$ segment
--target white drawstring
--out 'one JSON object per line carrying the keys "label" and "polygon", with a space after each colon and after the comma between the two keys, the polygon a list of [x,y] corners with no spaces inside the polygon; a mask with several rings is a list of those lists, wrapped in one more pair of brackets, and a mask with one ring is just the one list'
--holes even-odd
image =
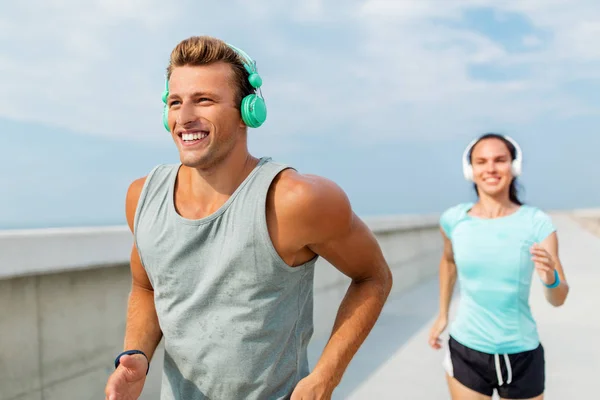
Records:
{"label": "white drawstring", "polygon": [[505,363],[507,368],[508,378],[506,383],[509,384],[512,382],[512,370],[510,360],[507,354],[504,354]]}
{"label": "white drawstring", "polygon": [[496,371],[499,384],[499,386],[502,386],[503,384],[503,380],[501,372],[499,356],[500,355],[496,354],[494,355]]}
{"label": "white drawstring", "polygon": [[[498,381],[499,386],[502,386],[504,384],[500,365],[500,359],[498,354],[495,354],[494,357],[496,370]],[[506,384],[510,384],[512,381],[512,370],[510,362],[510,360],[507,354],[503,354],[507,370],[508,376],[508,378]]]}

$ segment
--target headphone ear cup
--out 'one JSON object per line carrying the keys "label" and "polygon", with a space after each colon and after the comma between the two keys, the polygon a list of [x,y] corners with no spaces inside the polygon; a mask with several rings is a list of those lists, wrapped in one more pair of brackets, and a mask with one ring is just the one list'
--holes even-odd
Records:
{"label": "headphone ear cup", "polygon": [[464,176],[466,180],[471,181],[473,181],[473,170],[471,165],[469,164],[470,165],[466,165],[463,172],[464,172]]}
{"label": "headphone ear cup", "polygon": [[263,99],[253,94],[243,97],[240,109],[241,109],[241,113],[242,119],[247,126],[252,128],[256,128],[262,125],[266,119],[267,113],[266,106]]}
{"label": "headphone ear cup", "polygon": [[171,130],[168,123],[168,108],[166,104],[163,108],[163,118],[162,116],[164,126],[167,131],[171,132]]}
{"label": "headphone ear cup", "polygon": [[522,171],[522,166],[520,162],[518,161],[513,161],[511,168],[512,173],[515,178],[520,176]]}
{"label": "headphone ear cup", "polygon": [[472,181],[473,179],[473,172],[472,165],[470,164],[465,160],[463,160],[463,175],[466,181]]}
{"label": "headphone ear cup", "polygon": [[[163,90],[162,99],[163,104],[164,102],[162,121],[163,119],[163,125],[167,131],[171,131],[169,126],[168,123],[168,113],[167,98],[169,94],[168,89]],[[168,83],[166,83],[167,87]]]}

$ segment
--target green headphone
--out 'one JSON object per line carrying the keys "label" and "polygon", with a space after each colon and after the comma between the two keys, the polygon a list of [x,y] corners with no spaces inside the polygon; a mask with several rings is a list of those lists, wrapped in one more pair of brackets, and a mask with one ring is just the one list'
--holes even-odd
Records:
{"label": "green headphone", "polygon": [[[251,94],[243,97],[240,107],[241,115],[242,119],[247,126],[253,128],[257,128],[265,122],[267,115],[266,105],[263,98],[255,94]],[[262,79],[256,69],[256,62],[249,57],[244,51],[230,44],[226,44],[232,49],[242,58],[244,67],[249,75],[248,80],[252,87],[259,90],[262,84]],[[167,98],[169,94],[168,78],[165,81],[165,89],[162,96],[162,100],[164,104],[163,113],[163,124],[166,130],[170,132],[170,128],[168,124],[168,111]]]}

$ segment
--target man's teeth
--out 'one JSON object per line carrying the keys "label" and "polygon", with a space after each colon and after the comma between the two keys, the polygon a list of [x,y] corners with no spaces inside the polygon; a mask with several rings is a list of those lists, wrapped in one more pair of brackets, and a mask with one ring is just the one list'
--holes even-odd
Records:
{"label": "man's teeth", "polygon": [[204,132],[202,133],[186,133],[182,134],[182,138],[184,141],[188,141],[197,140],[205,138],[209,134]]}

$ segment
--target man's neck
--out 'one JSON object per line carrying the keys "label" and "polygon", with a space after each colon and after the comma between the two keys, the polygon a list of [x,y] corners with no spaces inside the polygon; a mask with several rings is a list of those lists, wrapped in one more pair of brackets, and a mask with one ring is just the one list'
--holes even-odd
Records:
{"label": "man's neck", "polygon": [[176,196],[186,202],[193,198],[197,210],[203,210],[207,213],[212,213],[224,203],[235,191],[257,165],[259,160],[246,152],[244,156],[232,154],[227,158],[210,168],[206,169],[199,169],[187,167],[182,167],[177,181]]}

